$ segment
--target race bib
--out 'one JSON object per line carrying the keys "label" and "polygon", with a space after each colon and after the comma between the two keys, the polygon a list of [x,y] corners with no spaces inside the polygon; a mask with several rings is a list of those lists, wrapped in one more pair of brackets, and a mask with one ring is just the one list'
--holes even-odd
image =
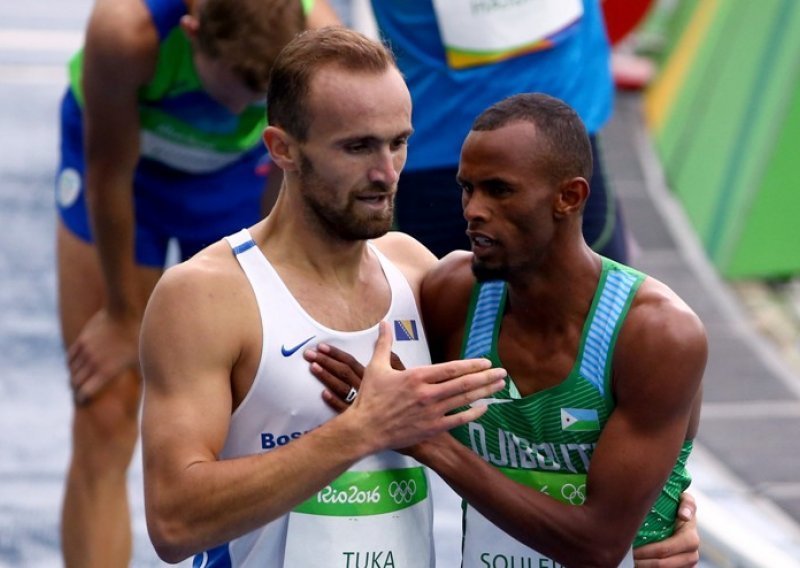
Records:
{"label": "race bib", "polygon": [[311,567],[327,568],[388,567],[429,568],[433,566],[432,517],[427,479],[422,467],[379,471],[348,471],[292,511],[289,516],[284,568]]}
{"label": "race bib", "polygon": [[575,31],[583,13],[583,0],[432,0],[448,63],[454,69],[466,68],[504,60],[535,51],[550,48]]}
{"label": "race bib", "polygon": [[[507,567],[516,566],[527,567],[556,568],[562,566],[544,555],[520,542],[497,527],[476,510],[467,504],[465,508],[465,526],[462,568]],[[585,501],[585,474],[558,474],[536,471],[502,470],[511,478],[565,503],[580,505]],[[619,567],[624,568],[634,568],[631,549]]]}

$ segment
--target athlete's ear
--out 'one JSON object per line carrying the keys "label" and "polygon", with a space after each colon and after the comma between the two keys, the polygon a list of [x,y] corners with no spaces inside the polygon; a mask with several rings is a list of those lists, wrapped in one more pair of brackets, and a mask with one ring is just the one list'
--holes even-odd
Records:
{"label": "athlete's ear", "polygon": [[285,172],[289,171],[293,171],[297,169],[297,153],[296,149],[297,145],[293,137],[284,130],[275,126],[268,126],[263,133],[263,140],[269,152],[272,161]]}
{"label": "athlete's ear", "polygon": [[583,177],[575,177],[562,182],[559,186],[555,196],[554,207],[553,211],[556,218],[560,219],[574,215],[581,212],[589,195],[589,184]]}
{"label": "athlete's ear", "polygon": [[196,39],[199,28],[199,21],[196,16],[190,14],[186,14],[181,17],[180,22],[180,26],[181,28],[189,39],[192,40]]}

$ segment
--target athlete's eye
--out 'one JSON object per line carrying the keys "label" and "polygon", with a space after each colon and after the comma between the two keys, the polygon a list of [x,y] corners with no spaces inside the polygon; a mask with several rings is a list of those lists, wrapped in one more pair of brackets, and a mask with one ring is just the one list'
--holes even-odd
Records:
{"label": "athlete's eye", "polygon": [[463,193],[471,194],[473,190],[473,186],[469,183],[461,180],[457,180],[456,182],[458,186]]}
{"label": "athlete's eye", "polygon": [[352,143],[345,146],[345,151],[349,153],[355,154],[359,154],[367,152],[369,150],[369,146],[364,143],[359,142],[357,143]]}
{"label": "athlete's eye", "polygon": [[492,196],[497,197],[502,197],[507,195],[513,192],[513,188],[507,184],[501,181],[497,180],[493,180],[485,184],[485,188],[487,193]]}
{"label": "athlete's eye", "polygon": [[392,141],[391,146],[390,146],[393,151],[397,151],[408,144],[408,136],[403,136]]}

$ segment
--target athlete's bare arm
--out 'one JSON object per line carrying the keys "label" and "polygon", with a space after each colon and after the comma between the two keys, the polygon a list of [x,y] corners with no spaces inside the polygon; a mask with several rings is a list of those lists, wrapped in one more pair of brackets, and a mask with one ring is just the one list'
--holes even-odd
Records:
{"label": "athlete's bare arm", "polygon": [[[556,560],[583,566],[616,566],[630,547],[636,532],[671,471],[683,441],[694,435],[699,412],[700,384],[707,356],[705,331],[697,316],[663,284],[648,278],[641,287],[618,340],[613,364],[616,407],[605,427],[592,457],[592,465],[587,478],[587,493],[585,505],[578,507],[563,504],[511,480],[453,438],[445,435],[419,445],[413,453],[415,457],[438,472],[456,491],[496,525],[522,542]],[[424,316],[428,330],[447,330],[452,315],[441,311],[441,298],[453,297],[472,286],[468,268],[463,266],[439,275],[437,284],[427,281],[423,287]],[[445,356],[458,356],[451,351],[461,342],[462,330],[441,342]]]}
{"label": "athlete's bare arm", "polygon": [[361,393],[348,411],[287,445],[268,453],[229,460],[219,460],[231,417],[257,367],[261,349],[261,332],[257,306],[248,282],[226,244],[219,242],[189,261],[168,270],[155,289],[143,320],[141,347],[145,392],[142,427],[146,513],[150,535],[161,558],[173,562],[237,537],[280,516],[324,486],[360,458],[383,449],[402,447],[476,418],[480,411],[446,416],[448,410],[501,388],[503,372],[488,371],[486,361],[473,360],[398,372],[389,367],[391,337],[383,329],[373,358],[367,367]]}
{"label": "athlete's bare arm", "polygon": [[154,71],[158,49],[158,36],[146,5],[138,0],[98,0],[90,19],[86,34],[83,90],[85,99],[86,194],[92,228],[102,266],[105,294],[105,307],[90,320],[69,350],[68,357],[76,400],[81,402],[89,399],[121,371],[137,364],[139,323],[148,292],[139,289],[141,283],[135,272],[133,226],[133,174],[139,155],[139,117],[137,99],[138,89],[148,81]]}

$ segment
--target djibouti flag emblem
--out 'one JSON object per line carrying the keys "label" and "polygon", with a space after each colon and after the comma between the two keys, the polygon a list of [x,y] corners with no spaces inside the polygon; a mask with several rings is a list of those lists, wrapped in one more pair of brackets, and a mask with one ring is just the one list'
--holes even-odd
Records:
{"label": "djibouti flag emblem", "polygon": [[598,414],[596,409],[561,408],[561,418],[562,430],[575,432],[580,431],[596,431],[600,430]]}

